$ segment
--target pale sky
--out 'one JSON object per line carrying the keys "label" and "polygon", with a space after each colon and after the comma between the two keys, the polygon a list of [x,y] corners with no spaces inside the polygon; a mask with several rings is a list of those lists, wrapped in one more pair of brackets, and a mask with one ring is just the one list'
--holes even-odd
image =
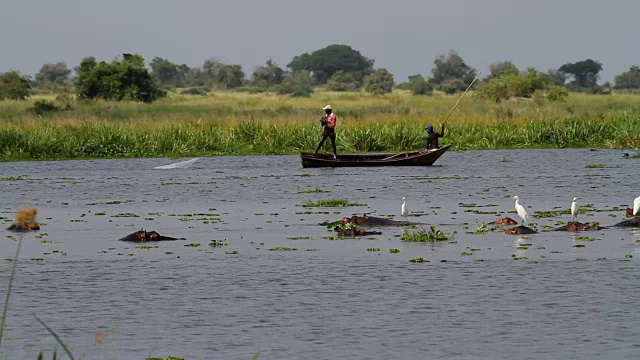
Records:
{"label": "pale sky", "polygon": [[294,56],[333,44],[347,44],[376,61],[375,67],[385,67],[394,74],[396,82],[406,81],[408,76],[419,72],[429,76],[435,56],[456,49],[468,64],[487,75],[489,63],[511,59],[518,67],[533,66],[543,71],[571,62],[592,58],[603,63],[602,81],[612,81],[614,76],[640,63],[639,0],[328,0],[320,1],[298,0],[101,0],[0,0],[0,72],[15,70],[32,76],[45,63],[65,61],[71,69],[87,56],[108,61],[125,52],[142,54],[148,63],[155,55],[192,66],[201,66],[206,58],[217,58],[227,63],[241,64],[248,77],[256,66],[271,58],[284,68]]}

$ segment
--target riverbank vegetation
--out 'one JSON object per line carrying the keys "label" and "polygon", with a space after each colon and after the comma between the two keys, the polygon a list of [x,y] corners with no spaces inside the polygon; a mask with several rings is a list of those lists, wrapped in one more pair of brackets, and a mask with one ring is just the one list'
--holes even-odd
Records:
{"label": "riverbank vegetation", "polygon": [[409,76],[408,81],[398,83],[387,69],[374,67],[375,62],[349,46],[334,44],[293,58],[284,69],[270,60],[255,68],[249,79],[240,65],[228,64],[208,58],[202,66],[192,67],[155,56],[146,67],[143,57],[127,53],[109,63],[86,56],[72,72],[63,62],[47,64],[32,78],[15,72],[0,73],[0,160],[165,156],[292,154],[302,150],[314,151],[321,129],[318,120],[323,105],[332,104],[338,117],[338,148],[341,152],[399,151],[424,147],[424,126],[441,122],[471,81],[479,79],[447,124],[445,142],[454,142],[454,150],[478,149],[584,147],[640,149],[640,96],[629,93],[640,87],[638,66],[617,76],[614,85],[596,82],[604,64],[591,59],[571,63],[543,72],[533,68],[520,69],[509,60],[491,64],[488,76],[483,78],[454,51],[435,57],[430,76],[419,74]]}
{"label": "riverbank vegetation", "polygon": [[[170,95],[151,104],[105,101],[81,101],[62,96],[34,97],[25,101],[0,101],[0,160],[117,157],[277,154],[293,154],[301,150],[313,151],[319,140],[321,129],[318,119],[323,105],[332,104],[338,116],[338,152],[399,151],[424,147],[425,125],[440,123],[457,100],[458,95],[411,96],[410,92],[398,91],[384,96],[356,93],[317,91],[311,98],[291,98],[270,93],[256,94],[229,92],[210,93],[206,96],[188,95]],[[563,101],[549,101],[543,98],[497,102],[471,97],[463,100],[447,124],[443,142],[453,142],[456,150],[479,149],[586,147],[640,149],[640,97],[632,94],[602,96],[572,93]]]}

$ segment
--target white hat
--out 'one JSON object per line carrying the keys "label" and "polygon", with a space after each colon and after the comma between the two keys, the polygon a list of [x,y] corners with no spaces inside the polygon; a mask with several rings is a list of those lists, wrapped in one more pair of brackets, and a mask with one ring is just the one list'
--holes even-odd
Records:
{"label": "white hat", "polygon": [[321,109],[325,110],[332,110],[332,109],[331,105],[327,105]]}

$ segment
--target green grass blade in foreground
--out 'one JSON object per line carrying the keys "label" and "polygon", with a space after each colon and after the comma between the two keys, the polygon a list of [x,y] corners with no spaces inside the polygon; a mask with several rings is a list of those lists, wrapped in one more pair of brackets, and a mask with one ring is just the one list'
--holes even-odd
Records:
{"label": "green grass blade in foreground", "polygon": [[63,348],[65,352],[69,357],[71,360],[75,360],[75,359],[66,345],[61,339],[55,332],[55,331],[48,326],[45,322],[36,316],[36,320],[42,325],[44,326],[46,330],[50,333]]}
{"label": "green grass blade in foreground", "polygon": [[15,257],[13,263],[6,294],[2,317],[0,320],[0,354],[1,352],[1,347],[4,330],[6,322],[6,317],[7,315],[9,302],[12,288],[12,284],[14,279],[19,255],[24,235],[22,233],[19,239]]}

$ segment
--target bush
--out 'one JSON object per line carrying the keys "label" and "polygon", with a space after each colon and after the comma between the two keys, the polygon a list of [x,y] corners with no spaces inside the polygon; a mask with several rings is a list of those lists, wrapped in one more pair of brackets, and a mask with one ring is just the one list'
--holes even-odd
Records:
{"label": "bush", "polygon": [[[539,73],[535,68],[528,68],[525,73],[519,74],[507,73],[489,80],[481,84],[475,94],[477,98],[489,99],[498,102],[514,97],[532,98],[535,93],[540,93],[545,92],[544,96],[549,100],[558,100],[565,96],[562,91],[567,92],[562,88],[555,85],[551,85],[547,83],[545,74]],[[545,93],[549,88],[551,95]]]}
{"label": "bush", "polygon": [[31,87],[29,81],[25,77],[21,76],[18,72],[14,71],[4,73],[0,74],[0,100],[6,100],[4,99],[15,100],[24,100],[31,95]]}
{"label": "bush", "polygon": [[345,91],[354,91],[359,89],[360,85],[353,74],[346,72],[342,71],[338,71],[328,80],[327,84],[327,88],[332,91],[344,92]]}
{"label": "bush", "polygon": [[462,78],[449,78],[440,84],[440,90],[447,94],[452,94],[463,91],[466,89],[466,85]]}
{"label": "bush", "polygon": [[285,78],[281,84],[278,89],[278,94],[285,95],[290,95],[293,97],[309,97],[314,92],[312,84],[312,78],[310,72],[303,70],[295,71],[290,74]]}
{"label": "bush", "polygon": [[78,78],[74,81],[79,99],[93,99],[98,98],[117,101],[128,100],[150,103],[167,94],[160,88],[156,79],[150,75],[144,64],[144,60],[141,55],[123,54],[123,59],[119,61],[115,60],[110,63],[103,62],[97,63],[93,57],[83,59],[78,69]]}
{"label": "bush", "polygon": [[56,112],[62,109],[53,103],[45,100],[39,100],[34,103],[34,105],[29,110],[34,112],[38,115],[43,115],[47,113]]}
{"label": "bush", "polygon": [[549,85],[545,91],[545,96],[547,100],[554,101],[559,101],[564,100],[564,98],[568,96],[568,91],[563,87],[555,85]]}
{"label": "bush", "polygon": [[192,95],[197,95],[206,96],[208,92],[207,89],[206,89],[202,87],[190,87],[192,88],[188,88],[181,91],[181,94]]}
{"label": "bush", "polygon": [[432,95],[433,89],[431,85],[426,81],[422,75],[415,75],[409,77],[409,88],[413,95]]}
{"label": "bush", "polygon": [[393,80],[393,76],[387,69],[381,68],[376,70],[373,74],[368,77],[365,82],[365,91],[372,94],[381,95],[392,92],[394,82]]}

